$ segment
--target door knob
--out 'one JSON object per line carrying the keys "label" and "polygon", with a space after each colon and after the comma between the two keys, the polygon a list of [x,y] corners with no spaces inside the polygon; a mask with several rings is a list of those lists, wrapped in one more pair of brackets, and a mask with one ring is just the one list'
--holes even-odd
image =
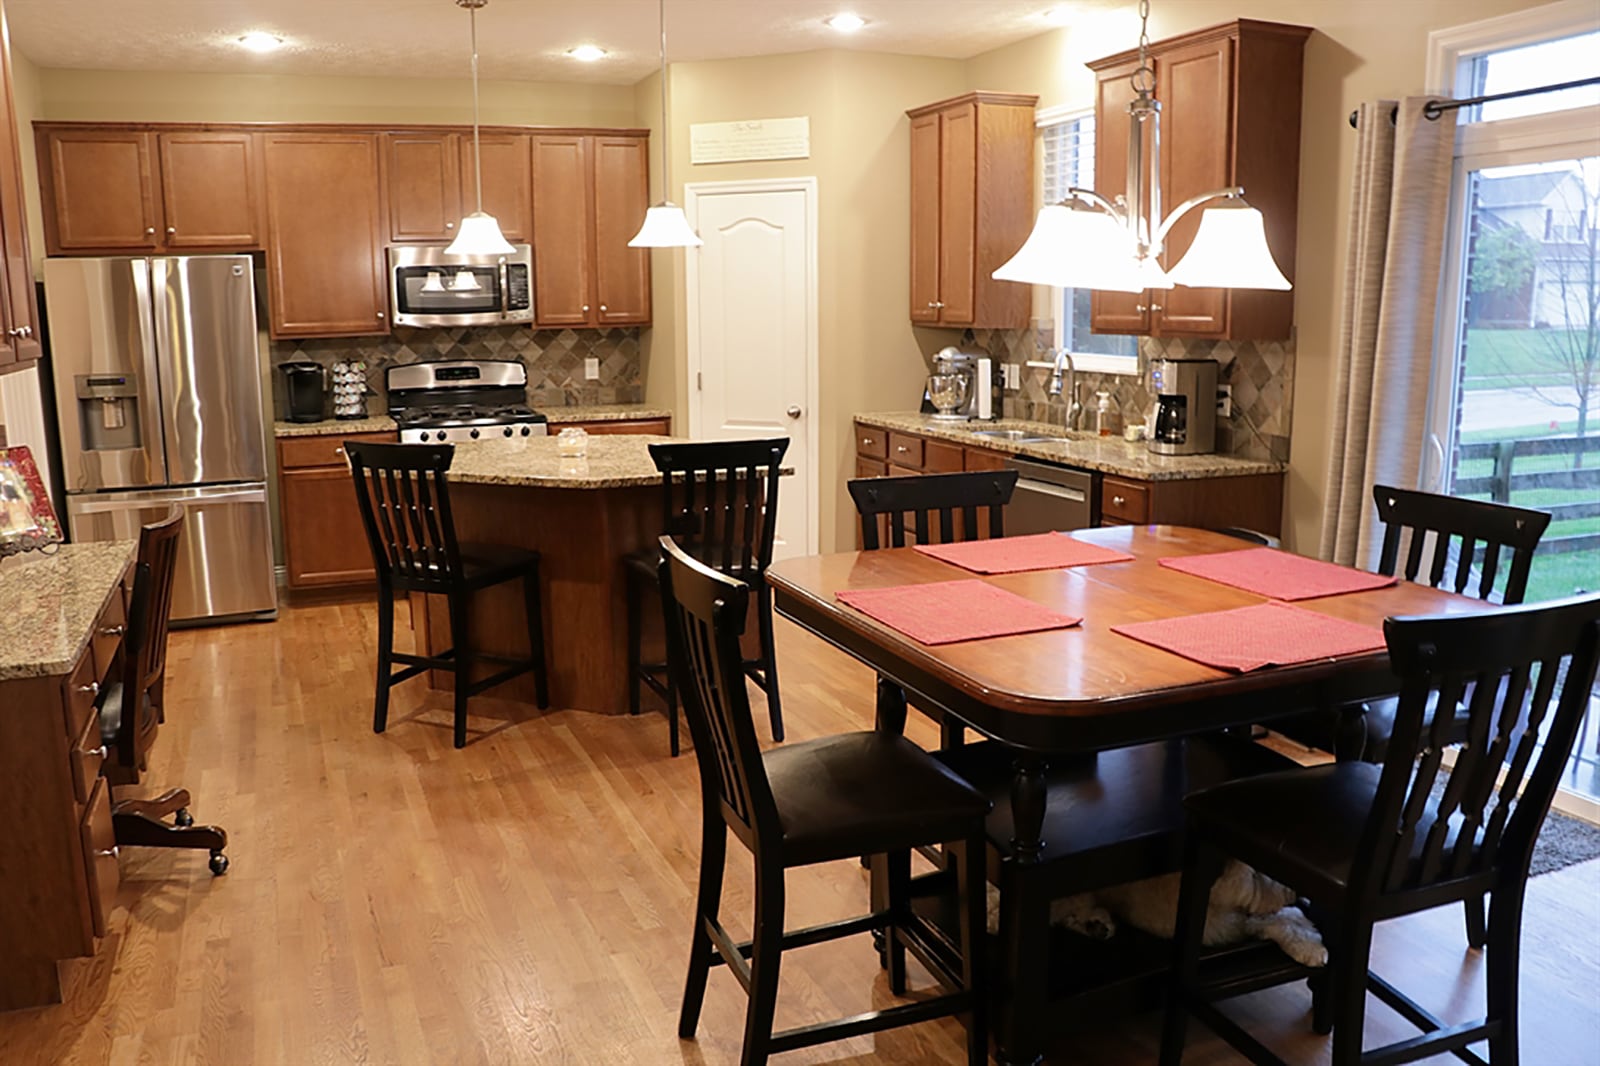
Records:
{"label": "door knob", "polygon": [[798,405],[790,405],[786,411],[787,416],[792,419],[798,419],[802,414],[802,408]]}

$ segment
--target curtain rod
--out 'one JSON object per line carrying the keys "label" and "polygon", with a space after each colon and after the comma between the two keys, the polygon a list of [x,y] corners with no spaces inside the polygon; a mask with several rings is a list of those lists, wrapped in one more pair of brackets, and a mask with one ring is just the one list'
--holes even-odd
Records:
{"label": "curtain rod", "polygon": [[[1457,100],[1430,100],[1423,108],[1423,116],[1431,121],[1437,120],[1445,111],[1486,103],[1600,84],[1600,76],[1583,79]],[[1351,111],[1348,121],[1351,127],[1356,129],[1358,121],[1358,111]],[[1390,110],[1390,123],[1394,123],[1397,117],[1398,106]]]}

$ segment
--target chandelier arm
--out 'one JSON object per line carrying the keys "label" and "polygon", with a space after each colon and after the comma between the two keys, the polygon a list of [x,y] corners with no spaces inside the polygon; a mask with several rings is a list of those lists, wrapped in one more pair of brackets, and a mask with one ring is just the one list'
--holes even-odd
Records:
{"label": "chandelier arm", "polygon": [[1151,244],[1151,254],[1158,254],[1164,247],[1165,238],[1175,222],[1193,209],[1215,199],[1242,199],[1244,190],[1240,185],[1204,193],[1191,197],[1180,204],[1161,222]]}
{"label": "chandelier arm", "polygon": [[1059,206],[1067,206],[1069,201],[1075,198],[1103,210],[1119,221],[1123,221],[1123,214],[1114,203],[1102,195],[1093,190],[1079,187],[1069,187],[1064,198],[1059,202]]}

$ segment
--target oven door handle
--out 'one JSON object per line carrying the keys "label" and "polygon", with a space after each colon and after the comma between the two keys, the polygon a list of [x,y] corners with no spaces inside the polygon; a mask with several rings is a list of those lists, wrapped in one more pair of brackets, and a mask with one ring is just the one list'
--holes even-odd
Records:
{"label": "oven door handle", "polygon": [[502,319],[508,318],[510,313],[509,298],[509,273],[506,257],[499,257],[499,276],[501,313]]}

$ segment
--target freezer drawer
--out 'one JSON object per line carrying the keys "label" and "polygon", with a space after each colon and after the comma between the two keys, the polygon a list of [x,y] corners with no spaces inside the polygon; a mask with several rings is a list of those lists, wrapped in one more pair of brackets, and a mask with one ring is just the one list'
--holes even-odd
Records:
{"label": "freezer drawer", "polygon": [[179,543],[171,617],[174,622],[210,620],[275,614],[277,604],[270,524],[265,484],[68,496],[68,523],[74,541],[137,539],[141,525],[163,517],[174,504],[185,510],[185,521]]}

